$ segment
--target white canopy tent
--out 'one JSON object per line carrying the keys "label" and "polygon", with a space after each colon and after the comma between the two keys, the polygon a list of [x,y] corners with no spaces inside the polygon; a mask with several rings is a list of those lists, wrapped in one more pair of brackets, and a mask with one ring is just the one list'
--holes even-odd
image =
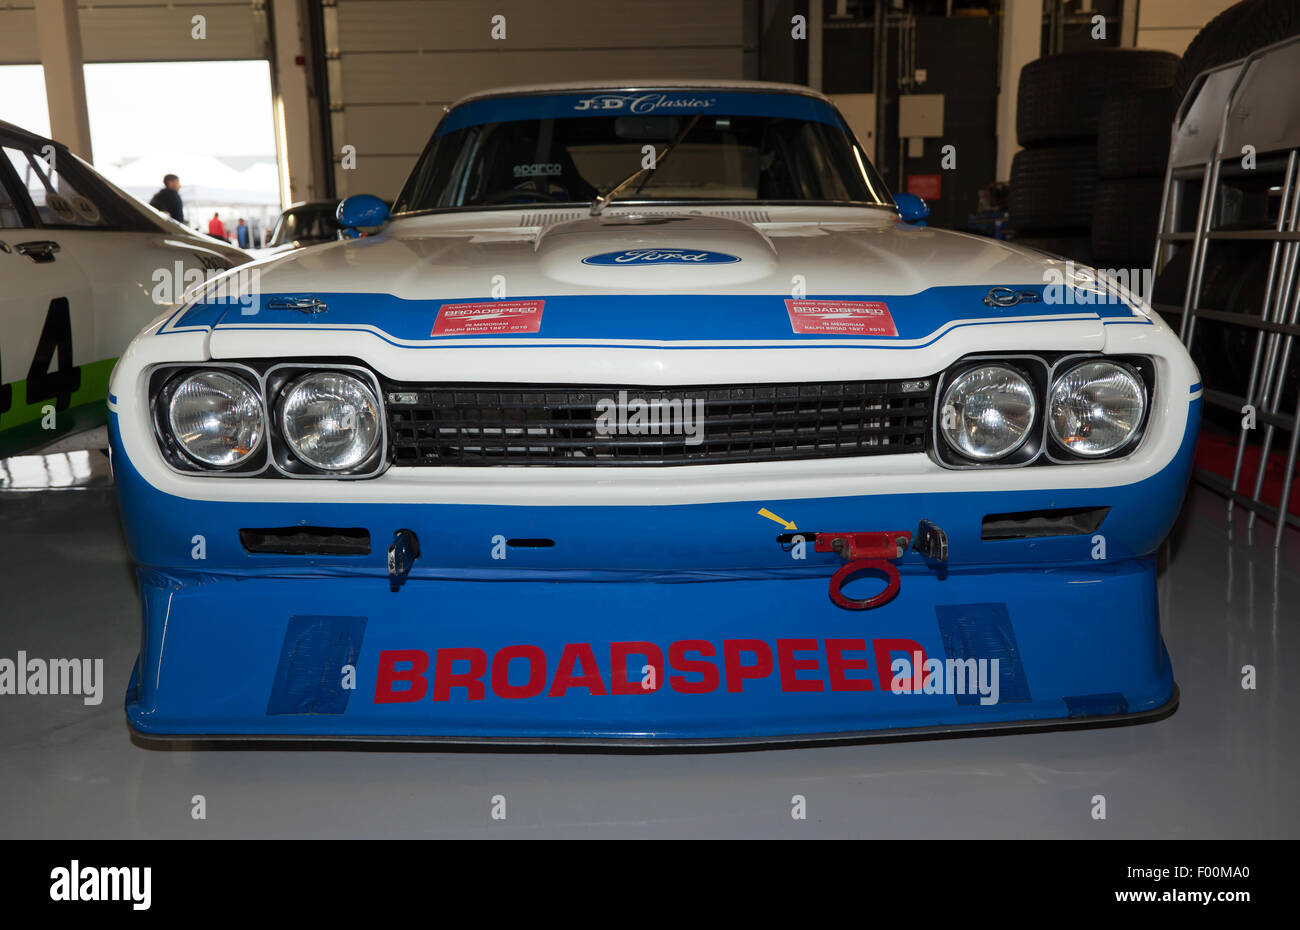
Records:
{"label": "white canopy tent", "polygon": [[119,165],[101,165],[98,169],[116,184],[146,204],[161,187],[165,174],[176,174],[180,180],[187,225],[205,231],[212,213],[218,212],[231,237],[238,218],[244,218],[259,231],[269,230],[281,208],[278,170],[273,162],[254,163],[243,171],[237,171],[212,155],[177,152],[155,152]]}

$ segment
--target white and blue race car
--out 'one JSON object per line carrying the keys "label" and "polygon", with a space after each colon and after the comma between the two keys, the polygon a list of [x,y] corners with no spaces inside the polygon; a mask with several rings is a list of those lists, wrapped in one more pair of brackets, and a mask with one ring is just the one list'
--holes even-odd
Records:
{"label": "white and blue race car", "polygon": [[162,217],[117,188],[60,143],[0,121],[0,458],[37,452],[48,453],[107,447],[105,399],[110,372],[119,354],[137,332],[183,292],[220,272],[250,262],[249,254]]}
{"label": "white and blue race car", "polygon": [[233,271],[144,330],[118,363],[109,386],[114,473],[143,598],[143,644],[125,703],[131,727],[146,736],[705,744],[1086,723],[1167,714],[1178,698],[1158,622],[1155,551],[1173,524],[1186,486],[1200,413],[1200,377],[1175,335],[1129,291],[1047,256],[998,241],[916,225],[924,205],[888,193],[832,102],[804,88],[749,82],[545,87],[477,93],[447,111],[393,207],[360,195],[339,206],[343,227],[379,230]]}

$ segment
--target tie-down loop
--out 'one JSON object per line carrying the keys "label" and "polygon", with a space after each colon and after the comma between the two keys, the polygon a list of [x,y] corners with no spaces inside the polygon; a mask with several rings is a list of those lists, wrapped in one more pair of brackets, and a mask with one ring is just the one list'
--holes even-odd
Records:
{"label": "tie-down loop", "polygon": [[[884,531],[878,532],[818,533],[814,536],[814,550],[820,552],[836,552],[846,563],[832,575],[829,587],[830,599],[839,607],[850,610],[864,610],[873,609],[887,603],[898,594],[901,583],[899,571],[891,560],[899,558],[908,550],[913,535],[907,531]],[[879,593],[864,599],[849,598],[842,591],[843,587],[858,576],[865,573],[876,573],[884,576],[887,584]]]}

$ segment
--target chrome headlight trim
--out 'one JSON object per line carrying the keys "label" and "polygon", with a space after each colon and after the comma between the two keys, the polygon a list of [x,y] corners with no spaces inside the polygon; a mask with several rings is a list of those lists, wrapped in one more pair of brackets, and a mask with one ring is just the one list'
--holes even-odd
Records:
{"label": "chrome headlight trim", "polygon": [[[285,446],[302,463],[315,470],[331,474],[345,474],[356,470],[370,459],[379,444],[382,433],[383,408],[373,387],[351,372],[329,369],[296,374],[280,391],[275,404],[276,427]],[[320,449],[339,439],[344,441],[333,460]],[[333,409],[341,405],[352,413],[344,413],[340,423],[332,413]],[[318,409],[322,394],[327,396],[325,413]],[[304,434],[303,413],[313,425]]]}
{"label": "chrome headlight trim", "polygon": [[[1054,462],[1075,464],[1111,460],[1124,457],[1135,451],[1144,437],[1155,399],[1154,367],[1149,359],[1126,356],[1110,356],[1098,354],[1064,356],[1053,365],[1051,384],[1047,394],[1044,418],[1048,440],[1047,456]],[[1064,443],[1058,435],[1053,423],[1052,410],[1055,395],[1062,380],[1076,369],[1091,364],[1102,364],[1112,366],[1131,377],[1140,388],[1142,405],[1134,428],[1124,441],[1102,452],[1092,454],[1080,452]]]}
{"label": "chrome headlight trim", "polygon": [[[999,461],[1011,455],[1030,438],[1037,421],[1039,404],[1033,383],[1025,374],[1008,365],[984,364],[967,370],[953,378],[946,388],[940,402],[941,420],[940,426],[941,434],[952,451],[965,458],[979,463]],[[990,389],[971,384],[977,379],[997,379],[1004,383],[997,396],[1010,399],[1012,403],[993,403],[987,411],[997,423],[991,427],[987,422],[989,417],[979,416],[973,420],[966,414],[972,398]],[[972,443],[963,445],[962,438],[969,438],[967,424],[971,432],[982,431],[987,439],[980,445],[991,447],[986,451]],[[950,429],[948,425],[955,411],[957,394],[962,394],[962,422]],[[992,437],[999,430],[1006,435]],[[1018,417],[1024,425],[1014,422]]]}
{"label": "chrome headlight trim", "polygon": [[[1158,397],[1157,366],[1154,358],[1138,355],[1110,355],[1098,352],[1033,351],[1002,354],[983,352],[959,358],[939,376],[934,402],[930,457],[944,468],[958,470],[1048,466],[1063,464],[1077,465],[1116,460],[1132,455],[1140,448],[1149,428]],[[1038,402],[1037,425],[1028,438],[1018,449],[1003,458],[982,462],[967,458],[954,450],[949,444],[941,429],[944,401],[949,387],[955,379],[973,368],[999,364],[1018,369],[1037,387],[1036,398]],[[1094,456],[1081,456],[1071,452],[1053,438],[1049,423],[1051,394],[1061,376],[1079,365],[1091,362],[1105,362],[1123,367],[1135,374],[1145,389],[1146,402],[1140,425],[1127,442],[1110,453]]]}
{"label": "chrome headlight trim", "polygon": [[[390,464],[388,416],[379,378],[371,368],[351,362],[332,363],[327,359],[313,359],[309,361],[276,363],[265,367],[257,361],[219,361],[184,363],[162,363],[150,366],[145,372],[150,418],[156,443],[164,463],[172,472],[185,476],[243,478],[264,477],[273,478],[352,480],[376,477],[386,471]],[[355,375],[370,389],[376,401],[381,436],[360,470],[333,472],[315,470],[298,460],[288,448],[277,427],[274,406],[283,387],[297,375],[331,371]],[[225,469],[200,467],[181,451],[167,424],[167,387],[180,376],[209,369],[232,370],[256,389],[260,399],[265,431],[260,447],[248,464]]]}
{"label": "chrome headlight trim", "polygon": [[[268,409],[274,414],[270,417],[271,465],[282,476],[303,479],[353,480],[375,477],[389,466],[389,444],[388,417],[381,384],[376,374],[369,368],[351,363],[330,364],[325,361],[279,363],[268,368],[264,376]],[[283,434],[281,419],[282,403],[288,391],[304,377],[314,374],[326,374],[332,372],[353,376],[368,388],[375,403],[380,435],[370,452],[358,467],[349,470],[329,471],[312,466],[298,457]]]}
{"label": "chrome headlight trim", "polygon": [[[983,353],[961,358],[940,375],[934,397],[935,405],[932,417],[932,458],[945,468],[960,470],[1022,467],[1037,461],[1042,456],[1044,427],[1043,420],[1044,400],[1050,365],[1041,355],[1027,353],[994,354]],[[994,367],[1009,369],[1029,384],[1034,410],[1029,427],[1015,445],[995,458],[982,460],[969,456],[951,443],[943,428],[945,410],[950,390],[961,379],[977,369]]]}
{"label": "chrome headlight trim", "polygon": [[[247,478],[262,474],[268,469],[269,419],[260,375],[253,368],[239,363],[214,361],[201,363],[176,364],[172,363],[156,365],[147,370],[146,382],[149,392],[149,410],[152,429],[161,457],[169,469],[179,474]],[[242,382],[258,399],[262,420],[262,435],[256,447],[240,462],[227,466],[217,466],[205,463],[187,451],[173,431],[171,419],[171,403],[176,389],[189,378],[207,371],[226,373]]]}

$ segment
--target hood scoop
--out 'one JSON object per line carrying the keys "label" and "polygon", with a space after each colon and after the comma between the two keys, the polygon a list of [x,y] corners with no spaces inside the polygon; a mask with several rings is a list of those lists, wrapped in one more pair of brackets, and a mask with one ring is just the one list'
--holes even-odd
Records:
{"label": "hood scoop", "polygon": [[697,214],[622,213],[583,217],[550,225],[541,230],[534,244],[540,270],[548,277],[562,283],[615,289],[656,290],[734,285],[764,278],[775,269],[777,253],[766,235],[749,222],[724,216]]}
{"label": "hood scoop", "polygon": [[[651,212],[620,210],[605,210],[603,216],[617,218],[631,216],[701,216],[730,218],[753,224],[772,222],[770,215],[766,210],[737,208],[733,209],[721,208],[692,211],[668,210],[656,210]],[[545,210],[521,215],[519,228],[544,228],[558,224],[584,218],[590,214],[585,210]]]}

